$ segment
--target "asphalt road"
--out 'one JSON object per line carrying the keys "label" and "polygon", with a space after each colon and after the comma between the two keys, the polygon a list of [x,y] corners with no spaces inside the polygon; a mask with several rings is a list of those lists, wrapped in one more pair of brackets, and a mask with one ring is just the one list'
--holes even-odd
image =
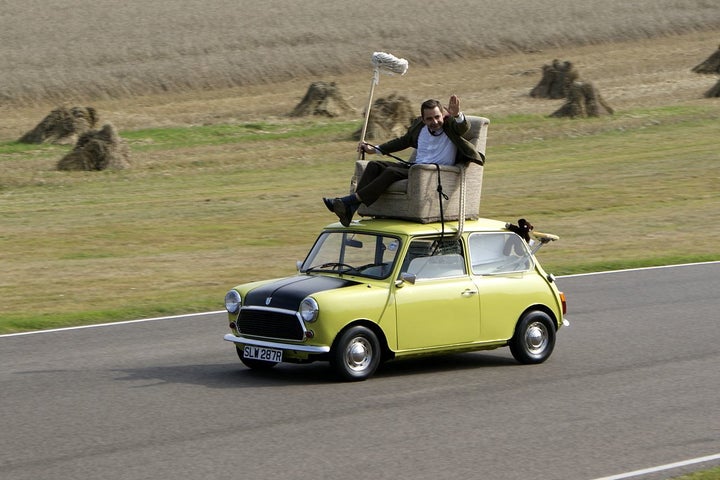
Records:
{"label": "asphalt road", "polygon": [[[533,367],[516,364],[507,350],[390,363],[365,383],[333,383],[326,364],[301,366],[283,365],[265,374],[251,371],[240,365],[232,345],[221,339],[226,330],[225,315],[215,314],[0,338],[0,479],[336,479],[343,478],[588,480],[720,453],[720,263],[559,278],[558,283],[568,296],[570,327],[560,331],[555,352],[548,362]],[[677,470],[641,477],[654,480],[681,472]]]}

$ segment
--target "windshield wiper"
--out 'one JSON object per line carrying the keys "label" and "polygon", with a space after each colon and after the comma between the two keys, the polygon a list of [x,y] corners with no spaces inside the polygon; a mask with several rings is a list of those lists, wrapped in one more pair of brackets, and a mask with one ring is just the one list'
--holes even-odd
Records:
{"label": "windshield wiper", "polygon": [[[305,273],[320,271],[327,271],[332,272],[337,270],[339,274],[340,273],[345,273],[352,270],[357,270],[356,268],[350,265],[344,263],[334,262],[329,262],[316,266],[312,266],[305,270]],[[343,271],[340,267],[344,267]]]}

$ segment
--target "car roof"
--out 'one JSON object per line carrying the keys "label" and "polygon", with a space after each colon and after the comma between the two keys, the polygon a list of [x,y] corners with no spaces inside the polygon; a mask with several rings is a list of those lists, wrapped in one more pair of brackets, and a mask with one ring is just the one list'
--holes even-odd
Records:
{"label": "car roof", "polygon": [[[338,222],[326,226],[324,230],[345,230],[359,232],[378,233],[415,236],[441,234],[443,231],[443,224],[439,222],[425,224],[395,219],[387,219],[365,218],[361,218],[353,221],[349,227],[344,227]],[[463,228],[463,232],[494,232],[506,230],[506,222],[492,219],[481,218],[477,220],[465,220]],[[444,233],[451,235],[457,232],[458,228],[458,221],[444,222]]]}

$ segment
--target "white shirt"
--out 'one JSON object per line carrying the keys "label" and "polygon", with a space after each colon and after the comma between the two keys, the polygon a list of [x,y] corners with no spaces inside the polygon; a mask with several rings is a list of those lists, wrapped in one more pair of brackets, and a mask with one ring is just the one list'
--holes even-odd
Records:
{"label": "white shirt", "polygon": [[[430,133],[429,129],[426,127],[421,130],[418,140],[418,145],[415,163],[426,164],[454,165],[457,151],[457,148],[442,130],[441,134],[436,136]],[[465,120],[461,112],[455,120],[459,123]]]}
{"label": "white shirt", "polygon": [[426,126],[421,131],[418,140],[418,145],[415,163],[426,164],[454,165],[457,148],[443,131],[437,136],[432,135]]}

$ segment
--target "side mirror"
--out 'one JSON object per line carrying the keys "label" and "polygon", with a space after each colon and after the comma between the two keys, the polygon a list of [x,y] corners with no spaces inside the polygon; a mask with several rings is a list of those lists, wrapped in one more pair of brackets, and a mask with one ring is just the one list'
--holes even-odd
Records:
{"label": "side mirror", "polygon": [[417,277],[415,274],[411,274],[406,272],[402,272],[400,275],[400,279],[402,282],[406,282],[414,285],[416,283]]}
{"label": "side mirror", "polygon": [[296,262],[296,270],[299,271],[300,271],[301,267],[302,267],[303,261],[299,260],[297,261]]}

